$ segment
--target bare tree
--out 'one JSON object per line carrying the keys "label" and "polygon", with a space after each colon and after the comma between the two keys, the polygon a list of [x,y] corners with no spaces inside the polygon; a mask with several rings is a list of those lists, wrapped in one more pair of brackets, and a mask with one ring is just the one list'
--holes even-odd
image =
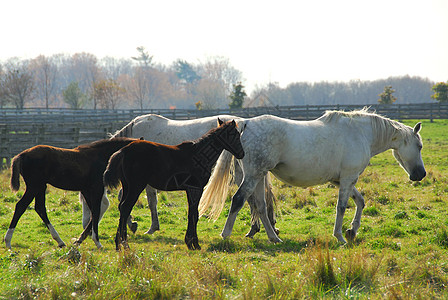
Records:
{"label": "bare tree", "polygon": [[238,70],[231,66],[229,59],[224,57],[216,56],[214,57],[209,57],[206,62],[202,66],[201,77],[209,79],[213,81],[218,82],[223,85],[227,97],[231,93],[233,89],[233,85],[237,84],[237,83],[242,81],[242,73]]}
{"label": "bare tree", "polygon": [[224,107],[228,102],[226,95],[225,90],[220,82],[205,78],[202,78],[198,83],[196,87],[196,94],[199,99],[201,103],[202,109],[215,109],[220,107]]}
{"label": "bare tree", "polygon": [[56,86],[56,78],[58,74],[57,66],[52,59],[47,57],[43,55],[41,55],[34,59],[30,63],[30,67],[33,71],[35,84],[35,91],[38,99],[43,100],[45,104],[45,108],[48,109],[51,102],[55,98]]}
{"label": "bare tree", "polygon": [[131,98],[134,98],[137,102],[140,109],[143,109],[145,103],[149,102],[149,85],[148,81],[149,77],[148,72],[148,68],[139,66],[137,66],[134,71],[133,75],[130,79],[128,83],[127,90]]}
{"label": "bare tree", "polygon": [[33,77],[28,67],[29,63],[25,60],[20,61],[20,60],[14,58],[9,60],[5,65],[6,69],[2,86],[2,88],[5,99],[14,105],[19,109],[23,109],[26,103],[31,100],[34,89],[34,84]]}
{"label": "bare tree", "polygon": [[103,76],[96,57],[92,54],[83,52],[81,53],[77,53],[72,56],[72,69],[76,77],[74,81],[78,82],[81,89],[84,93],[92,96],[93,108],[96,109],[97,107],[97,101],[94,96],[94,87],[97,81],[99,81]]}
{"label": "bare tree", "polygon": [[94,95],[98,102],[98,106],[102,108],[109,109],[115,109],[118,105],[121,98],[125,91],[124,89],[120,87],[118,83],[112,79],[106,80],[101,80],[95,84],[94,89]]}

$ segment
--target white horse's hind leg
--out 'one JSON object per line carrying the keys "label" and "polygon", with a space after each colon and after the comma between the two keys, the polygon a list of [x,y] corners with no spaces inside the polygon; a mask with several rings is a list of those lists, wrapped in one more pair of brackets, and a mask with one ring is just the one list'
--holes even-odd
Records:
{"label": "white horse's hind leg", "polygon": [[357,179],[349,179],[345,178],[340,181],[339,193],[336,211],[336,218],[335,222],[333,235],[337,238],[339,242],[347,243],[342,234],[342,229],[343,219],[347,205],[348,199],[354,188],[355,182],[356,184]]}
{"label": "white horse's hind leg", "polygon": [[361,217],[363,209],[365,205],[365,202],[363,197],[359,191],[354,186],[351,197],[354,199],[356,206],[356,212],[353,220],[351,224],[352,228],[347,230],[345,234],[345,236],[348,240],[353,241],[356,236],[356,235],[361,223]]}
{"label": "white horse's hind leg", "polygon": [[146,190],[148,203],[151,213],[151,221],[152,221],[150,229],[145,233],[147,234],[152,234],[156,231],[160,230],[157,208],[158,199],[157,201],[157,191],[151,187],[147,185]]}
{"label": "white horse's hind leg", "polygon": [[282,241],[278,236],[274,230],[268,216],[265,198],[265,190],[264,183],[265,185],[264,178],[258,182],[253,195],[255,199],[255,207],[260,218],[265,228],[267,234],[270,241],[275,243],[282,242]]}

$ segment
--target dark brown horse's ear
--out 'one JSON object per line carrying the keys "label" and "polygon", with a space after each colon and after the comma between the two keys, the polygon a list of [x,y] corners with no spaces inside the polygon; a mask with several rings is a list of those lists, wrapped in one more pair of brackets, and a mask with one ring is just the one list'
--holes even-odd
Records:
{"label": "dark brown horse's ear", "polygon": [[232,119],[231,123],[233,126],[238,127],[235,121],[233,120]]}
{"label": "dark brown horse's ear", "polygon": [[224,122],[219,118],[218,119],[218,126],[221,126]]}
{"label": "dark brown horse's ear", "polygon": [[143,136],[142,138],[141,136],[139,140],[144,140]]}

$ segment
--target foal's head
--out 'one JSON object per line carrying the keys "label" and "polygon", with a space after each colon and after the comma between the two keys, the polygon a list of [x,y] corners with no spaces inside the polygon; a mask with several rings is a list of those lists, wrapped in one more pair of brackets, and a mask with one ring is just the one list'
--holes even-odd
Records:
{"label": "foal's head", "polygon": [[242,159],[245,154],[241,142],[240,137],[240,133],[238,130],[238,126],[234,120],[230,121],[224,122],[218,118],[218,127],[215,131],[216,135],[218,139],[222,144],[224,149],[228,151],[234,155],[238,159]]}
{"label": "foal's head", "polygon": [[420,135],[418,133],[421,128],[421,123],[417,123],[413,129],[409,128],[410,133],[406,135],[405,139],[400,139],[399,143],[395,146],[393,150],[393,154],[396,159],[403,168],[409,175],[410,180],[415,181],[419,181],[423,179],[426,175],[426,173],[421,155],[422,143]]}

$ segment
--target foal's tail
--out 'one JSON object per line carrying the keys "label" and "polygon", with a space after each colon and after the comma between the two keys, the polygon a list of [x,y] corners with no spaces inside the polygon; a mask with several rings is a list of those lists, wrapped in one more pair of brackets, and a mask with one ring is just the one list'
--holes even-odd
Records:
{"label": "foal's tail", "polygon": [[119,183],[121,168],[122,164],[123,153],[120,149],[119,151],[115,152],[110,158],[106,169],[103,176],[104,185],[107,187],[114,188],[118,187]]}
{"label": "foal's tail", "polygon": [[18,191],[20,187],[20,178],[21,162],[21,158],[20,154],[16,156],[15,156],[12,161],[11,164],[11,187],[12,191]]}
{"label": "foal's tail", "polygon": [[211,176],[208,183],[205,188],[199,203],[199,215],[202,216],[210,207],[210,212],[208,215],[211,219],[216,220],[219,216],[223,208],[228,192],[232,176],[230,171],[234,161],[233,156],[229,151],[223,151],[218,160],[214,168]]}

